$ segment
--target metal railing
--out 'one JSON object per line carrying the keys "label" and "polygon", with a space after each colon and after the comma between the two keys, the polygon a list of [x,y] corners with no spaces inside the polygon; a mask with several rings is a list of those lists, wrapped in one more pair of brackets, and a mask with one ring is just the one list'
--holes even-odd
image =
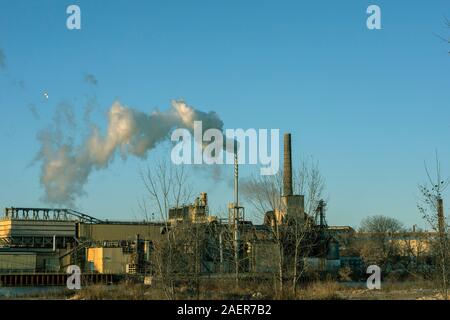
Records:
{"label": "metal railing", "polygon": [[45,220],[68,221],[78,221],[86,223],[102,223],[103,221],[94,217],[88,215],[71,209],[44,208],[19,208],[11,207],[9,208],[5,208],[5,218],[28,220]]}

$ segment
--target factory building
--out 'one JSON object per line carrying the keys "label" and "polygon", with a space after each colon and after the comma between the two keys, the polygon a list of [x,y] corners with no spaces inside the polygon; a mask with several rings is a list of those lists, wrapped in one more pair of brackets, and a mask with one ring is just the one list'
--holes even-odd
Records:
{"label": "factory building", "polygon": [[[235,272],[257,274],[265,274],[277,272],[281,254],[284,258],[285,268],[291,270],[294,263],[300,268],[330,272],[336,271],[340,267],[339,243],[329,230],[325,220],[325,204],[322,200],[318,205],[316,212],[305,212],[303,195],[297,195],[293,193],[292,170],[291,135],[287,133],[284,137],[284,160],[283,193],[280,197],[280,207],[266,213],[263,225],[256,225],[245,219],[244,208],[240,205],[238,197],[238,173],[237,160],[235,166],[235,201],[229,205],[229,218],[224,220],[210,214],[207,193],[202,193],[191,204],[170,208],[167,222],[135,222],[105,221],[70,209],[20,208],[6,208],[4,217],[0,219],[0,273],[29,272],[64,273],[68,265],[75,264],[81,267],[84,273],[99,274],[153,274],[155,270],[155,251],[163,247],[170,233],[184,245],[180,255],[196,257],[195,263],[177,266],[180,272],[221,273],[231,273]],[[299,242],[292,230],[305,230]],[[292,255],[301,246],[301,259]]]}
{"label": "factory building", "polygon": [[0,252],[0,273],[8,273],[12,272],[19,273],[31,273],[36,271],[36,253],[28,252],[22,252]]}
{"label": "factory building", "polygon": [[102,222],[93,224],[79,223],[76,224],[77,229],[76,238],[79,239],[83,242],[92,242],[101,244],[102,243],[115,242],[130,243],[134,241],[137,234],[143,239],[156,240],[160,238],[163,230],[166,225],[163,223],[139,222]]}
{"label": "factory building", "polygon": [[177,222],[198,222],[202,223],[216,221],[217,218],[209,215],[209,211],[207,193],[203,192],[196,198],[193,204],[185,205],[169,209],[169,222],[173,224]]}

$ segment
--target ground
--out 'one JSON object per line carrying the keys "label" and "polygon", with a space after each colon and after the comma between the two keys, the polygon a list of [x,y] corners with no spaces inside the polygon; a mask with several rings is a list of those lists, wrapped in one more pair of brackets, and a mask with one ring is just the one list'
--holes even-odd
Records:
{"label": "ground", "polygon": [[[201,283],[197,292],[192,285],[179,285],[176,289],[175,299],[248,300],[294,299],[299,300],[430,300],[443,299],[435,283],[425,281],[393,282],[384,283],[380,290],[370,290],[364,287],[364,283],[357,283],[326,281],[317,282],[300,287],[294,295],[288,283],[285,284],[285,293],[281,297],[270,285],[253,282],[248,282],[236,288],[234,283],[215,281]],[[80,290],[71,291],[66,289],[50,292],[26,294],[16,298],[23,299],[57,299],[86,300],[119,299],[150,300],[167,299],[168,297],[164,288],[139,284],[123,284],[113,285],[98,285],[86,286]]]}

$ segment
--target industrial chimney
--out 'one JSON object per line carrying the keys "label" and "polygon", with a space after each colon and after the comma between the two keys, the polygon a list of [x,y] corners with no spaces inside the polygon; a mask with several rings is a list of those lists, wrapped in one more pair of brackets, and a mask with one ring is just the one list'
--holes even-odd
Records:
{"label": "industrial chimney", "polygon": [[284,133],[284,155],[283,188],[283,195],[285,196],[289,196],[293,195],[292,178],[292,166],[291,143],[291,135],[290,133],[286,133],[285,135]]}

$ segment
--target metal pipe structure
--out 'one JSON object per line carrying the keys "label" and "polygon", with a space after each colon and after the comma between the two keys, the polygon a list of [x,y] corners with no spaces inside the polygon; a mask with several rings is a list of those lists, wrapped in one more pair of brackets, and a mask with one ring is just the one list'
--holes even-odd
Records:
{"label": "metal pipe structure", "polygon": [[219,267],[220,273],[222,273],[224,272],[223,263],[223,231],[220,231],[219,234],[219,249],[220,263]]}
{"label": "metal pipe structure", "polygon": [[283,189],[283,194],[284,196],[288,196],[293,195],[292,178],[292,165],[291,142],[291,134],[287,132],[284,136],[284,156]]}
{"label": "metal pipe structure", "polygon": [[235,260],[235,267],[236,281],[236,285],[238,284],[239,264],[239,207],[238,184],[238,154],[236,145],[235,144],[234,155],[234,185],[235,199],[234,208],[233,213],[234,211],[234,228]]}
{"label": "metal pipe structure", "polygon": [[239,176],[238,159],[238,155],[237,148],[235,148],[234,155],[234,197],[235,207],[238,207],[239,205],[239,195],[238,193],[239,189],[238,182]]}

